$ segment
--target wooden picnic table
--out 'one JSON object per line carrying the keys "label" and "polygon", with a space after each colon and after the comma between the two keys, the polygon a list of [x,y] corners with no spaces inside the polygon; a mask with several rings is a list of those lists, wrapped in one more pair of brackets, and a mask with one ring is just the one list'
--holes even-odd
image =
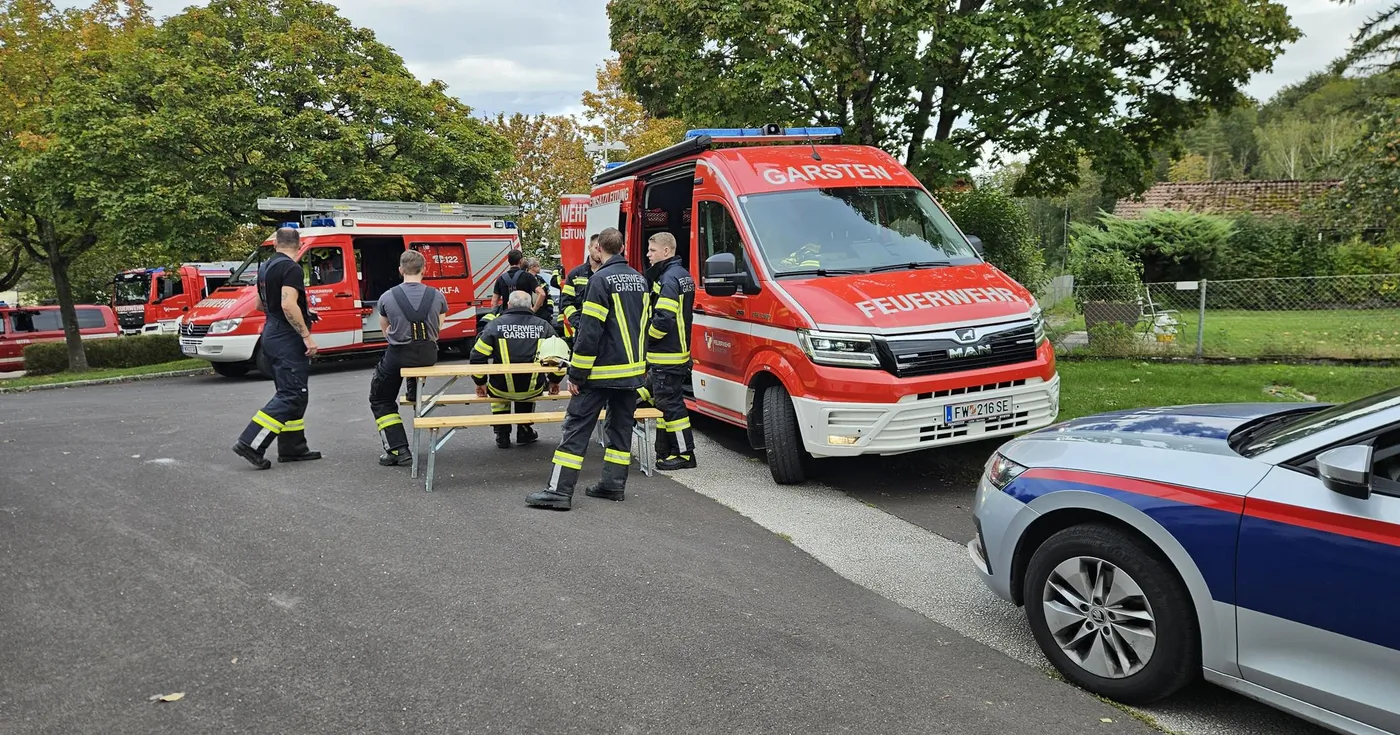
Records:
{"label": "wooden picnic table", "polygon": [[[401,377],[418,379],[419,384],[413,401],[401,400],[414,406],[411,476],[417,479],[422,432],[428,432],[430,448],[424,490],[432,491],[437,451],[461,428],[492,426],[496,424],[563,423],[565,411],[523,414],[432,416],[436,408],[447,405],[471,405],[497,402],[503,399],[476,396],[474,383],[470,395],[448,393],[458,379],[475,375],[507,375],[564,374],[565,368],[531,362],[527,363],[495,364],[449,363],[432,366],[401,369]],[[645,475],[650,476],[654,473],[654,451],[653,442],[655,422],[662,414],[656,409],[638,409],[633,443],[634,451]],[[561,386],[561,394],[553,397],[546,392],[530,401],[535,402],[569,399],[568,388]],[[429,394],[427,380],[432,378],[443,378],[443,384]],[[594,432],[600,445],[604,443],[602,416]]]}

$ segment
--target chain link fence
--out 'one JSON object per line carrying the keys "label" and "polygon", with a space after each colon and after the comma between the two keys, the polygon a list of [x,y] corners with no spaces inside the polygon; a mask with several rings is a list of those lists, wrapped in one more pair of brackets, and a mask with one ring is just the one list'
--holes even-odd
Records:
{"label": "chain link fence", "polygon": [[1140,284],[1075,284],[1069,296],[1046,304],[1048,331],[1062,353],[1120,357],[1148,355],[1247,358],[1375,360],[1400,359],[1400,274],[1199,281]]}

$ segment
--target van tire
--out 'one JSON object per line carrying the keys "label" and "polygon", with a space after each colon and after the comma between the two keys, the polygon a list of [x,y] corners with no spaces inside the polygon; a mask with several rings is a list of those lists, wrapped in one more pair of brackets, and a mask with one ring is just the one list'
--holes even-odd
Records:
{"label": "van tire", "polygon": [[804,448],[795,410],[789,394],[780,383],[763,390],[763,428],[766,457],[773,479],[780,484],[799,484],[806,480],[807,464],[811,461]]}
{"label": "van tire", "polygon": [[211,366],[215,373],[223,377],[234,378],[244,377],[252,368],[252,364],[247,361],[240,361],[238,362],[211,362]]}
{"label": "van tire", "polygon": [[261,349],[260,343],[255,350],[253,361],[259,371],[267,378],[274,378],[274,372],[272,362],[269,356]]}

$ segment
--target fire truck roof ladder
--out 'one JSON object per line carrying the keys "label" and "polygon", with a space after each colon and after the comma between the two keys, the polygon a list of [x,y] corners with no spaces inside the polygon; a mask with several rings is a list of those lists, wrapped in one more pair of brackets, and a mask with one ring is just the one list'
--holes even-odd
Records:
{"label": "fire truck roof ladder", "polygon": [[381,201],[369,200],[272,197],[258,199],[257,203],[259,210],[273,212],[293,212],[302,214],[303,226],[315,226],[321,219],[352,218],[362,217],[373,220],[451,222],[501,220],[518,216],[518,209],[510,206],[488,205],[475,205],[455,203]]}

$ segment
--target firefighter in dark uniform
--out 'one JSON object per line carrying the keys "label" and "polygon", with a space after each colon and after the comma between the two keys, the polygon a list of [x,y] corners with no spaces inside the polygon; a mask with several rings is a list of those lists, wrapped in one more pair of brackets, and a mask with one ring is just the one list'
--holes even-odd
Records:
{"label": "firefighter in dark uniform", "polygon": [[[441,291],[422,282],[426,259],[419,251],[407,250],[400,255],[399,269],[404,281],[388,290],[378,301],[380,327],[389,343],[371,379],[369,401],[385,453],[379,457],[379,464],[385,466],[407,465],[412,461],[408,438],[399,410],[398,393],[403,381],[401,370],[406,367],[424,367],[436,364],[439,352],[438,337],[446,317],[447,301]],[[409,379],[409,394],[416,392],[415,379]]]}
{"label": "firefighter in dark uniform", "polygon": [[568,375],[571,398],[562,429],[562,440],[553,457],[553,469],[547,488],[526,497],[527,505],[568,511],[589,440],[603,408],[608,410],[602,481],[585,489],[587,496],[617,501],[622,501],[631,460],[631,447],[638,387],[642,385],[646,367],[647,283],[643,275],[628,265],[622,254],[623,234],[614,227],[599,232],[598,246],[607,260],[589,279],[580,308],[580,317]]}
{"label": "firefighter in dark uniform", "polygon": [[259,345],[271,363],[276,391],[274,397],[252,418],[232,450],[259,469],[268,469],[272,464],[263,454],[275,439],[278,444],[278,461],[283,462],[319,460],[322,453],[309,450],[305,435],[304,418],[309,399],[308,385],[310,357],[318,351],[309,327],[318,317],[309,310],[301,267],[294,261],[300,249],[299,231],[292,227],[277,229],[274,241],[275,253],[259,267],[257,283],[260,309],[267,314]]}
{"label": "firefighter in dark uniform", "polygon": [[[478,338],[470,356],[471,364],[517,364],[536,362],[540,341],[557,336],[551,324],[532,313],[533,296],[517,290],[508,296],[508,309],[499,317],[488,324]],[[533,399],[544,393],[546,379],[540,374],[527,375],[472,375],[478,396],[497,398],[491,405],[492,415],[511,414],[513,405],[516,414],[532,413],[534,409]],[[538,433],[528,424],[517,425],[516,444],[525,445],[538,441]],[[509,424],[493,425],[498,448],[511,447]],[[557,395],[562,376],[549,374],[547,380],[550,395]]]}
{"label": "firefighter in dark uniform", "polygon": [[594,234],[590,239],[586,249],[584,262],[567,273],[560,287],[561,296],[563,336],[571,348],[577,329],[582,301],[589,279],[595,270],[603,264],[597,247],[598,235]]}
{"label": "firefighter in dark uniform", "polygon": [[648,273],[654,299],[648,331],[647,359],[651,401],[664,415],[658,427],[657,453],[659,458],[656,467],[662,471],[697,467],[691,424],[684,401],[683,389],[691,369],[690,336],[695,295],[694,281],[677,254],[676,240],[671,233],[661,232],[652,236],[648,243],[648,258],[652,265]]}

